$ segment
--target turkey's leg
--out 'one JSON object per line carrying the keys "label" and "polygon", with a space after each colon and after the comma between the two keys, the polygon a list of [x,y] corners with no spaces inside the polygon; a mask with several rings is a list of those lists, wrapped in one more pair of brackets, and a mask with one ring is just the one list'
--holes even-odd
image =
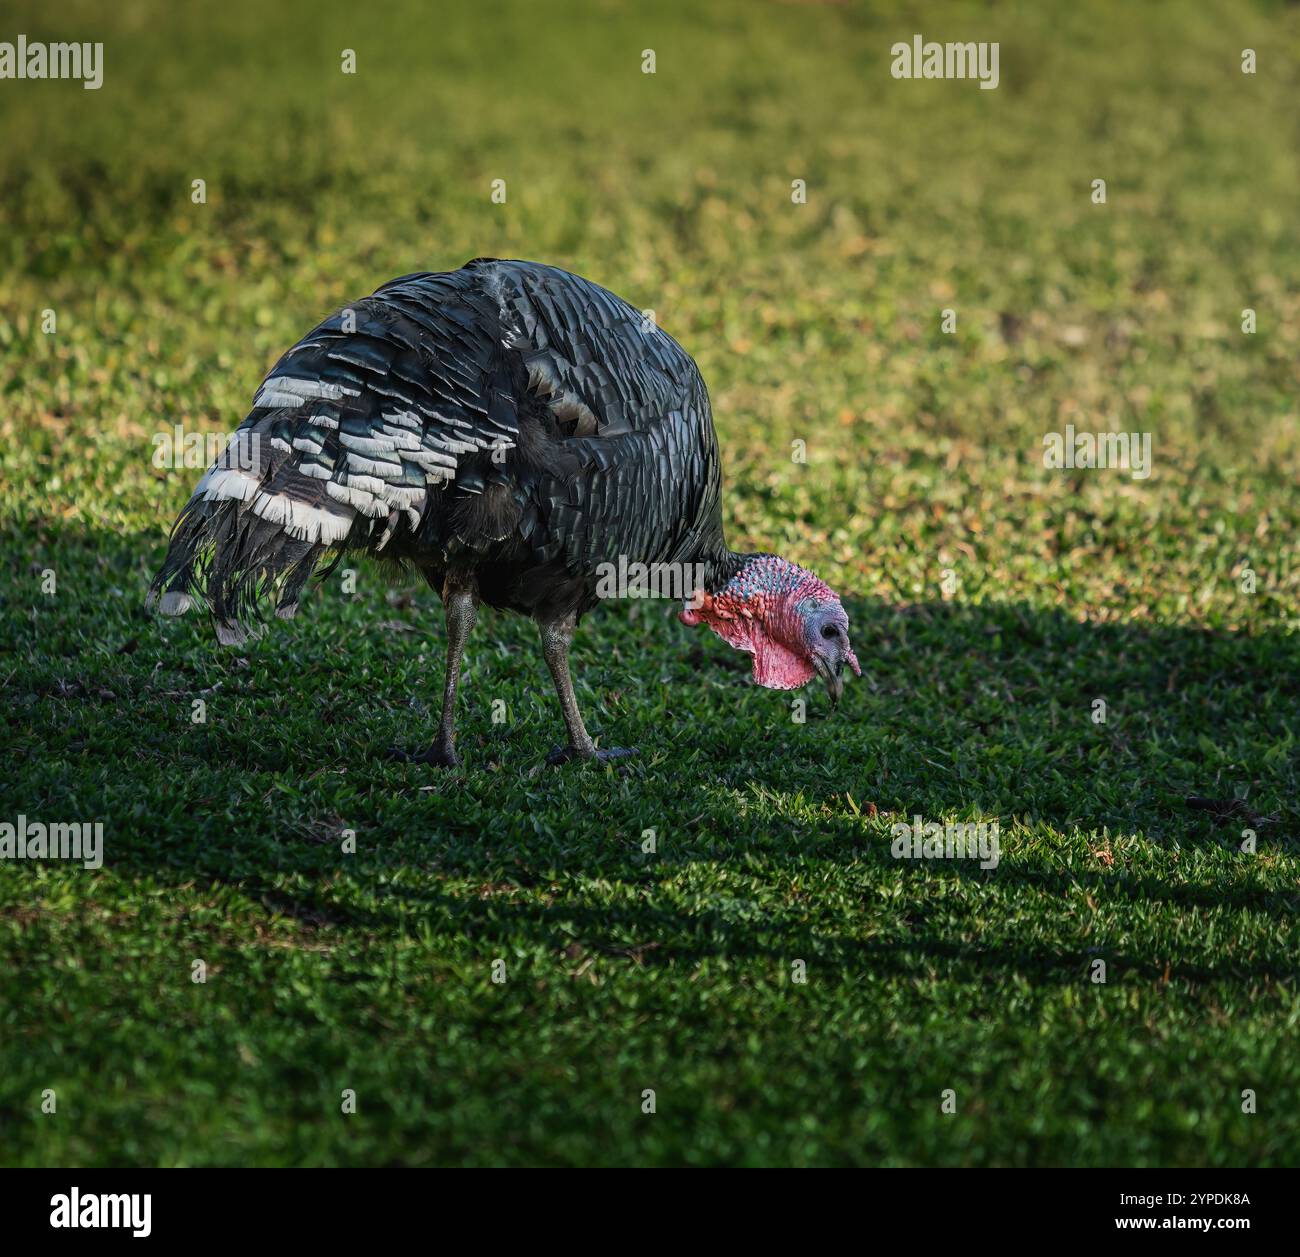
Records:
{"label": "turkey's leg", "polygon": [[453,583],[450,577],[444,585],[443,596],[447,629],[447,647],[442,714],[438,731],[434,741],[427,751],[413,756],[394,748],[392,753],[395,758],[441,766],[453,767],[460,763],[455,747],[455,708],[462,661],[466,643],[477,619],[477,593],[472,585]]}
{"label": "turkey's leg", "polygon": [[574,692],[568,661],[568,653],[577,619],[571,615],[557,621],[539,623],[543,652],[557,691],[569,739],[568,746],[554,749],[547,757],[547,763],[558,764],[574,760],[611,760],[637,754],[634,748],[617,748],[597,749],[585,727]]}

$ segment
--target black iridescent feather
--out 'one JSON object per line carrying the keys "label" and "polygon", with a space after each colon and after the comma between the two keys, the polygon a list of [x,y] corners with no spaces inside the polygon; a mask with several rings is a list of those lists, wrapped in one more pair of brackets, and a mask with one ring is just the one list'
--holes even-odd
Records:
{"label": "black iridescent feather", "polygon": [[166,559],[151,591],[169,612],[184,610],[196,597],[208,603],[223,640],[238,640],[261,600],[275,595],[282,614],[292,614],[307,577],[329,551],[363,550],[417,566],[437,589],[468,574],[484,602],[549,621],[593,607],[601,562],[703,564],[709,590],[725,584],[745,560],[726,549],[722,528],[719,454],[706,388],[690,355],[632,306],[593,283],[558,269],[530,262],[476,259],[456,272],[405,275],[331,316],[281,358],[258,391],[252,410],[177,522]]}

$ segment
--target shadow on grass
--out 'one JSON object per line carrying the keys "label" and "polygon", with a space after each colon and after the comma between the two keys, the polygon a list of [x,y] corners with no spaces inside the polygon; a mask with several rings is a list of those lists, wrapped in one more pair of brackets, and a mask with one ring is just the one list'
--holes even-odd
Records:
{"label": "shadow on grass", "polygon": [[[455,773],[381,760],[384,746],[432,734],[442,651],[441,617],[430,595],[400,633],[381,627],[400,613],[385,602],[349,607],[314,596],[294,626],[277,626],[246,656],[209,649],[203,624],[168,631],[142,613],[142,592],[162,546],[154,534],[91,537],[42,526],[7,538],[4,651],[7,703],[16,716],[4,815],[97,817],[114,836],[108,867],[117,875],[230,883],[307,928],[386,930],[422,915],[483,940],[551,939],[560,920],[614,953],[655,938],[646,960],[717,955],[789,956],[788,940],[761,923],[664,908],[643,899],[616,912],[563,900],[553,908],[442,892],[445,877],[501,880],[522,890],[573,868],[650,891],[656,878],[720,857],[792,870],[835,860],[890,863],[886,841],[869,841],[863,807],[897,817],[988,819],[1056,831],[1140,833],[1157,846],[1235,845],[1250,828],[1264,851],[1292,851],[1297,830],[1295,719],[1300,697],[1300,638],[1272,627],[1250,635],[1186,627],[1086,623],[1024,603],[926,603],[903,608],[850,599],[854,638],[867,675],[849,690],[837,719],[823,719],[814,695],[803,727],[748,684],[746,661],[670,620],[634,625],[620,609],[590,618],[578,664],[627,690],[627,701],[593,723],[633,730],[644,757],[619,771],[538,768],[559,721],[513,733],[463,731],[467,767]],[[1292,918],[1296,895],[1242,884],[1187,885],[1129,872],[1097,873],[1011,860],[995,874],[1000,891],[1053,898],[1081,892],[1192,911],[1226,908]],[[926,932],[899,940],[834,938],[791,919],[821,959],[863,955],[876,967],[911,969],[918,954],[960,968],[1058,972],[1080,967],[1079,951],[970,948]],[[351,902],[311,885],[339,873],[336,835],[347,817],[366,824],[367,851],[346,875],[366,890]],[[542,683],[531,626],[500,617],[479,630],[527,652],[534,680],[498,682],[517,704]],[[642,826],[661,824],[675,839],[652,871],[635,841]],[[370,894],[373,876],[409,866],[430,884]],[[409,706],[412,657],[424,651],[425,711],[413,722]],[[219,702],[223,713],[194,734],[182,718],[194,701]],[[31,564],[57,571],[60,593],[47,601],[36,590]],[[664,675],[672,679],[665,713],[650,709]],[[985,876],[955,864],[942,876],[978,880]],[[1293,975],[1294,969],[1264,965],[1254,977]]]}
{"label": "shadow on grass", "polygon": [[[1089,961],[1102,955],[1113,977],[1140,974],[1158,983],[1167,957],[1099,940],[1091,947],[1037,942],[1033,945],[979,942],[945,937],[932,929],[912,928],[901,938],[849,938],[802,928],[800,922],[781,919],[768,926],[732,923],[713,911],[682,913],[649,907],[639,908],[634,922],[643,942],[627,941],[628,919],[612,923],[610,911],[567,903],[556,908],[538,904],[488,905],[474,899],[435,893],[397,892],[411,910],[435,915],[441,923],[497,954],[521,943],[555,941],[557,923],[562,922],[571,941],[565,955],[575,963],[592,954],[653,966],[710,959],[763,958],[771,961],[773,974],[788,970],[796,938],[799,958],[825,973],[870,973],[875,977],[920,977],[938,967],[946,979],[976,983],[1007,975],[1087,981]],[[1300,974],[1300,959],[1251,957],[1249,961],[1207,963],[1179,955],[1176,974],[1181,982],[1295,980]],[[1254,906],[1291,922],[1297,913],[1297,895],[1261,894]],[[1105,895],[1115,890],[1110,879],[1084,874],[1071,887],[1082,893]],[[1143,905],[1184,902],[1157,890]],[[1013,872],[1004,888],[1013,899],[1022,879]]]}

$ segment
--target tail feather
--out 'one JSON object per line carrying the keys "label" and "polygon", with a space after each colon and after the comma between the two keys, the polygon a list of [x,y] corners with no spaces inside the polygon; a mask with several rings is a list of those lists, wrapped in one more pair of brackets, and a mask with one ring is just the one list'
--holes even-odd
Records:
{"label": "tail feather", "polygon": [[327,551],[346,547],[355,514],[350,507],[326,499],[322,481],[302,472],[285,441],[258,439],[276,431],[279,415],[245,421],[222,456],[203,478],[172,529],[168,553],[148,592],[147,605],[166,615],[182,615],[199,603],[210,609],[220,642],[237,645],[248,639],[249,625],[259,623],[262,604],[274,599],[279,617],[292,618],[305,584]]}
{"label": "tail feather", "polygon": [[222,644],[241,644],[247,637],[249,624],[259,621],[261,603],[274,599],[278,616],[292,618],[304,586],[329,546],[288,536],[279,525],[260,519],[234,500],[206,501],[196,495],[176,521],[165,561],[150,587],[148,603],[164,615],[182,615],[200,602],[211,611]]}

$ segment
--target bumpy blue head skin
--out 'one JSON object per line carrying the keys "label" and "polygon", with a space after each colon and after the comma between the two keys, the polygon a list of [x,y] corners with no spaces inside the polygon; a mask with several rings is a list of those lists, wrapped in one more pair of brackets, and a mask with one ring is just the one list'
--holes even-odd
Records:
{"label": "bumpy blue head skin", "polygon": [[833,591],[810,572],[775,555],[759,555],[744,565],[716,596],[729,596],[745,601],[763,596],[779,597],[798,591],[813,596],[819,593],[834,598]]}

